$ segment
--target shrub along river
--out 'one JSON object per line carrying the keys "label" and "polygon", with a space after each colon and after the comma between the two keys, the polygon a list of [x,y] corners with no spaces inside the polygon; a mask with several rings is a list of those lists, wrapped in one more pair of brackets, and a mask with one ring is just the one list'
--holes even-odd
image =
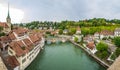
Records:
{"label": "shrub along river", "polygon": [[43,50],[39,53],[35,60],[25,69],[28,70],[107,70],[104,67],[97,63],[94,59],[89,56],[82,50],[78,47],[77,47],[71,43],[70,42],[66,42],[66,43],[55,44],[45,45]]}

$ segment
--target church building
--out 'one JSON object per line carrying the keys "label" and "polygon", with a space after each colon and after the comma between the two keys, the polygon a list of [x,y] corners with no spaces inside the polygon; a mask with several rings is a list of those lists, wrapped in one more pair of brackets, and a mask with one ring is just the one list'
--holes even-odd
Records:
{"label": "church building", "polygon": [[3,32],[7,34],[11,31],[11,20],[9,12],[9,4],[8,7],[8,14],[6,20],[6,22],[0,22],[0,27],[3,27],[2,33]]}

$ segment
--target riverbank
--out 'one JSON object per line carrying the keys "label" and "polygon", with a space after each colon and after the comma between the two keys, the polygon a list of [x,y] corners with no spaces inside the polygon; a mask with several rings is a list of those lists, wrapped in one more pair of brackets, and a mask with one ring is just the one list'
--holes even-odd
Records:
{"label": "riverbank", "polygon": [[57,43],[59,44],[54,43],[50,44],[46,44],[42,52],[40,53],[39,54],[35,60],[30,64],[26,70],[106,70],[106,68],[102,66],[98,63],[92,58],[85,53],[84,50],[81,49],[70,42],[66,42],[64,43]]}
{"label": "riverbank", "polygon": [[70,42],[84,50],[85,52],[97,61],[98,63],[106,68],[109,68],[111,66],[101,60],[93,54],[91,53],[86,49],[80,45],[76,43],[71,40],[70,41]]}

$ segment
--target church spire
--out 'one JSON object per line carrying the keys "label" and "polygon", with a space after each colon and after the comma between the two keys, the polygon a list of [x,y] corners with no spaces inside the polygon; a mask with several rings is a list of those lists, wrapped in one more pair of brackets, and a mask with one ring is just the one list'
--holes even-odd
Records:
{"label": "church spire", "polygon": [[10,19],[9,10],[9,2],[8,4],[8,12],[7,19]]}
{"label": "church spire", "polygon": [[9,30],[8,32],[11,31],[11,20],[9,10],[9,2],[8,5],[8,12],[6,20],[7,24],[9,27],[8,31]]}

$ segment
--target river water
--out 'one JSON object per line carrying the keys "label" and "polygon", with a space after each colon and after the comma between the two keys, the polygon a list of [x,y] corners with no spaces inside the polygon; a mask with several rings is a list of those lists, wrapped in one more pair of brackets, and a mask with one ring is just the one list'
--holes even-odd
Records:
{"label": "river water", "polygon": [[44,50],[41,51],[36,58],[26,69],[27,70],[106,70],[103,66],[99,65],[95,60],[86,54],[83,50],[78,47],[74,46],[72,43],[68,42],[64,43],[56,44],[46,45],[44,46]]}

